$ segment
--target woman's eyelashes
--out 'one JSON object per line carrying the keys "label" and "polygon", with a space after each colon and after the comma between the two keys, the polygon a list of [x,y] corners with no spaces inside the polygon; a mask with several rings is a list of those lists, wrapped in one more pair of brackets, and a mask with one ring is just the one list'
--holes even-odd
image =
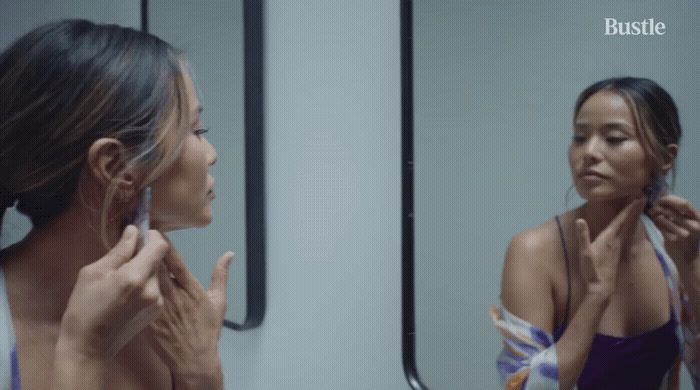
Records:
{"label": "woman's eyelashes", "polygon": [[[607,135],[604,139],[609,145],[614,146],[618,146],[620,145],[629,139],[628,137],[619,135]],[[588,139],[587,135],[578,134],[574,134],[571,141],[575,144],[584,144]]]}
{"label": "woman's eyelashes", "polygon": [[198,136],[199,137],[201,137],[201,135],[208,132],[209,130],[209,128],[202,127],[198,127],[198,128],[193,129],[194,134]]}
{"label": "woman's eyelashes", "polygon": [[615,136],[610,136],[606,138],[606,140],[607,142],[613,145],[617,145],[621,144],[627,140],[627,137]]}

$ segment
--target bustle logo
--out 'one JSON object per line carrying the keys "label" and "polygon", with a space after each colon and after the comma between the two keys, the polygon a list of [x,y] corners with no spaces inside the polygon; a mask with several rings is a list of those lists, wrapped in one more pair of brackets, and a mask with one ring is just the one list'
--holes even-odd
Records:
{"label": "bustle logo", "polygon": [[641,21],[619,22],[614,18],[604,18],[605,24],[605,36],[614,35],[618,35],[622,36],[633,35],[633,36],[640,35],[650,36],[657,35],[664,35],[666,32],[666,25],[662,22],[656,22],[653,18],[645,19]]}

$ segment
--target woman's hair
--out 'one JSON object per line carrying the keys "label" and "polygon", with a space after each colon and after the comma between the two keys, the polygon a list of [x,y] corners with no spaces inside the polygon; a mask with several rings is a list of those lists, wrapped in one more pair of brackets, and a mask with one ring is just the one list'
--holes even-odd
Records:
{"label": "woman's hair", "polygon": [[[661,166],[674,158],[667,146],[671,144],[679,144],[682,132],[677,108],[672,98],[666,90],[653,81],[645,78],[621,77],[607,79],[594,83],[581,92],[575,104],[574,121],[586,100],[599,91],[611,91],[624,99],[633,115],[635,128],[645,151],[650,158],[655,168],[655,175],[662,176]],[[672,171],[673,183],[675,183],[676,169],[674,164]]]}
{"label": "woman's hair", "polygon": [[[148,173],[141,186],[145,186],[171,165],[179,153],[189,119],[188,101],[185,95],[185,62],[183,54],[155,36],[129,28],[112,25],[97,24],[83,20],[65,20],[40,26],[17,40],[0,55],[0,225],[7,204],[12,205],[17,200],[17,210],[29,217],[35,229],[44,225],[66,210],[76,193],[87,208],[78,184],[86,161],[88,149],[97,139],[107,137],[119,140],[124,146],[125,162],[117,178],[130,168],[142,168]],[[106,189],[99,214],[101,239],[106,247],[111,246],[107,234],[109,212],[115,196],[117,181],[113,180]],[[176,131],[166,131],[164,124],[174,119]]]}

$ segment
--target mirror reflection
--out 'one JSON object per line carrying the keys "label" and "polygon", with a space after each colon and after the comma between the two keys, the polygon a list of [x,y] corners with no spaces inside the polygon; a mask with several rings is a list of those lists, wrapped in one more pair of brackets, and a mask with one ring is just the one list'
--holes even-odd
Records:
{"label": "mirror reflection", "polygon": [[[62,18],[82,18],[136,28],[142,27],[142,18],[146,16],[148,31],[163,39],[184,52],[188,62],[189,71],[197,91],[197,97],[203,108],[200,124],[209,129],[205,136],[216,149],[218,159],[209,171],[215,179],[216,200],[212,203],[213,220],[205,229],[190,229],[168,233],[190,270],[204,286],[209,286],[215,261],[223,253],[229,250],[235,251],[235,260],[231,263],[227,291],[227,326],[237,328],[257,325],[262,319],[263,306],[254,308],[256,320],[251,322],[248,302],[258,300],[264,302],[264,275],[261,283],[255,281],[255,288],[248,285],[248,253],[252,249],[258,262],[262,263],[262,235],[254,231],[255,248],[248,248],[246,237],[246,191],[251,185],[246,186],[246,147],[244,115],[245,78],[244,71],[244,1],[208,1],[204,3],[152,0],[147,2],[130,1],[117,4],[103,1],[91,2],[44,4],[39,2],[17,3],[4,2],[6,14],[1,18],[4,32],[0,38],[0,48],[5,48],[15,39],[38,25]],[[31,229],[32,225],[26,217],[11,207],[7,211],[3,220],[3,233],[0,237],[0,248],[7,247],[23,238]],[[262,196],[252,199],[257,206],[248,205],[253,216],[255,229],[262,230],[261,214],[255,214],[256,210],[262,210]],[[256,13],[260,13],[261,3],[252,1],[245,5]],[[252,107],[250,116],[254,121],[261,114],[258,107]],[[261,154],[247,153],[252,162],[262,158]],[[258,289],[260,296],[248,296],[248,291]],[[261,169],[255,180],[262,181]],[[264,271],[264,265],[256,265]],[[259,148],[260,144],[248,147]]]}
{"label": "mirror reflection", "polygon": [[216,200],[212,203],[214,219],[206,229],[192,229],[168,233],[175,245],[179,248],[191,271],[204,286],[208,286],[214,263],[209,259],[215,259],[227,250],[234,250],[235,257],[229,271],[227,320],[242,324],[246,318],[246,305],[247,293],[246,268],[247,256],[245,223],[246,211],[244,97],[244,35],[243,2],[226,0],[201,2],[150,0],[148,4],[148,30],[185,52],[201,104],[204,109],[201,115],[202,125],[210,129],[205,136],[217,148],[217,162],[209,169],[215,180]]}
{"label": "mirror reflection", "polygon": [[[695,168],[700,162],[700,136],[697,132],[700,78],[695,65],[700,59],[697,4],[622,1],[613,3],[448,1],[438,2],[416,0],[411,3],[413,32],[416,367],[425,385],[431,389],[474,388],[522,388],[673,388],[677,372],[681,369],[680,388],[693,389],[693,381],[681,358],[697,307],[692,290],[700,285],[692,270],[698,258],[700,192],[695,184]],[[682,306],[679,286],[684,285],[690,305]]]}

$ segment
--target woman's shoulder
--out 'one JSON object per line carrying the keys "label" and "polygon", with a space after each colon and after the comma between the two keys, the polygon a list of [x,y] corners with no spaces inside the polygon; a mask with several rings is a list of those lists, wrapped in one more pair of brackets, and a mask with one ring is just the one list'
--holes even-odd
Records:
{"label": "woman's shoulder", "polygon": [[[526,229],[513,236],[508,246],[505,257],[503,273],[504,280],[524,279],[531,281],[525,283],[552,281],[556,275],[566,272],[560,232],[556,217],[552,217],[538,225]],[[558,216],[566,242],[570,240],[569,227],[576,216],[575,211],[568,211]]]}
{"label": "woman's shoulder", "polygon": [[[519,262],[533,262],[544,261],[552,254],[558,254],[561,247],[561,241],[559,229],[555,216],[537,225],[526,229],[513,236],[509,244],[506,256],[506,261],[510,257]],[[568,216],[565,214],[559,217],[563,225]]]}
{"label": "woman's shoulder", "polygon": [[565,262],[561,260],[562,256],[558,225],[553,217],[542,223],[524,230],[513,236],[508,246],[505,258],[501,284],[501,297],[502,305],[511,313],[541,328],[549,331],[556,311],[555,296],[553,292],[558,284],[559,274],[566,274]]}

